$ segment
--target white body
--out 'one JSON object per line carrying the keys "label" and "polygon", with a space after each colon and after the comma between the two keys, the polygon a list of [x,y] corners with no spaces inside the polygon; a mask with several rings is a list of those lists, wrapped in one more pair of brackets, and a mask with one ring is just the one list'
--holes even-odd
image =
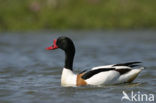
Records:
{"label": "white body", "polygon": [[64,68],[63,69],[61,79],[61,85],[64,86],[76,86],[77,75],[72,72],[71,70]]}
{"label": "white body", "polygon": [[86,82],[90,85],[99,85],[108,84],[112,84],[125,83],[132,79],[134,80],[141,71],[143,68],[138,68],[140,69],[134,69],[129,72],[122,75],[120,75],[120,73],[116,71],[113,70],[99,73],[86,80]]}
{"label": "white body", "polygon": [[[94,75],[88,79],[85,80],[88,85],[99,85],[110,84],[125,83],[132,79],[133,81],[141,71],[144,68],[142,67],[141,67],[137,69],[133,69],[130,71],[122,75],[120,75],[120,73],[118,71],[112,70],[98,73]],[[77,75],[73,73],[74,72],[68,69],[64,68],[63,68],[61,80],[61,85],[64,86],[76,86],[77,76]],[[92,68],[91,70],[93,70],[103,68],[109,68],[113,66],[114,65],[107,65],[105,66],[101,66]],[[116,69],[128,68],[132,69],[131,68],[127,66],[115,66]]]}

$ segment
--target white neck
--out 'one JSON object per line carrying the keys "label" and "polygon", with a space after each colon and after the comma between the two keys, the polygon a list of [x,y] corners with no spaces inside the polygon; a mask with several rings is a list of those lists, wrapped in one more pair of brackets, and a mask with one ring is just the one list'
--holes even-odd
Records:
{"label": "white neck", "polygon": [[61,85],[64,86],[76,86],[76,82],[77,78],[76,74],[74,74],[71,70],[64,68],[63,69],[61,79]]}

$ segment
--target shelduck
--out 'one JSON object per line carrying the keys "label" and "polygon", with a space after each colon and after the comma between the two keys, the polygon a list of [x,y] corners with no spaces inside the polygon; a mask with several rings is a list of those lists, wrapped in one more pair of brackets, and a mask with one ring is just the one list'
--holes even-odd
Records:
{"label": "shelduck", "polygon": [[73,42],[70,38],[63,36],[62,36],[57,39],[54,39],[53,44],[53,45],[45,49],[50,50],[54,50],[59,48],[63,50],[65,53],[65,64],[62,72],[61,81],[61,85],[64,86],[77,86],[94,85],[99,85],[112,84],[125,83],[129,83],[133,81],[138,75],[144,67],[138,67],[140,62],[132,62],[124,63],[109,65],[95,67],[89,70],[85,70],[77,74],[73,73],[73,63],[75,52],[75,47]]}

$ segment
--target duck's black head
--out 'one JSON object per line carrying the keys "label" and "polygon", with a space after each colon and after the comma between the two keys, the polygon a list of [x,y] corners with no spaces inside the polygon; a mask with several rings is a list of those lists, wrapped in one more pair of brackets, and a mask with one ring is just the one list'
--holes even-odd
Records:
{"label": "duck's black head", "polygon": [[45,49],[50,50],[54,50],[59,48],[65,51],[66,56],[65,61],[65,68],[72,69],[74,55],[75,53],[75,47],[73,42],[70,38],[63,36],[60,37],[56,39],[54,39],[53,44],[53,45]]}
{"label": "duck's black head", "polygon": [[49,50],[53,50],[59,48],[65,51],[66,52],[71,52],[69,51],[75,52],[75,49],[73,41],[69,38],[64,36],[62,36],[56,39],[55,40],[54,38],[53,45],[45,49]]}

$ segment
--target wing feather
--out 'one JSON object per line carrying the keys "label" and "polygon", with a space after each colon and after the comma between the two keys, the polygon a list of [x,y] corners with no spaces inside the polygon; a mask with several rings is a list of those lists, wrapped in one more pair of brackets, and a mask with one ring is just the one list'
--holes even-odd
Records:
{"label": "wing feather", "polygon": [[97,69],[86,72],[82,77],[84,80],[88,79],[94,75],[100,73],[100,72],[104,72],[112,70],[115,70],[115,68],[105,68],[103,69]]}

